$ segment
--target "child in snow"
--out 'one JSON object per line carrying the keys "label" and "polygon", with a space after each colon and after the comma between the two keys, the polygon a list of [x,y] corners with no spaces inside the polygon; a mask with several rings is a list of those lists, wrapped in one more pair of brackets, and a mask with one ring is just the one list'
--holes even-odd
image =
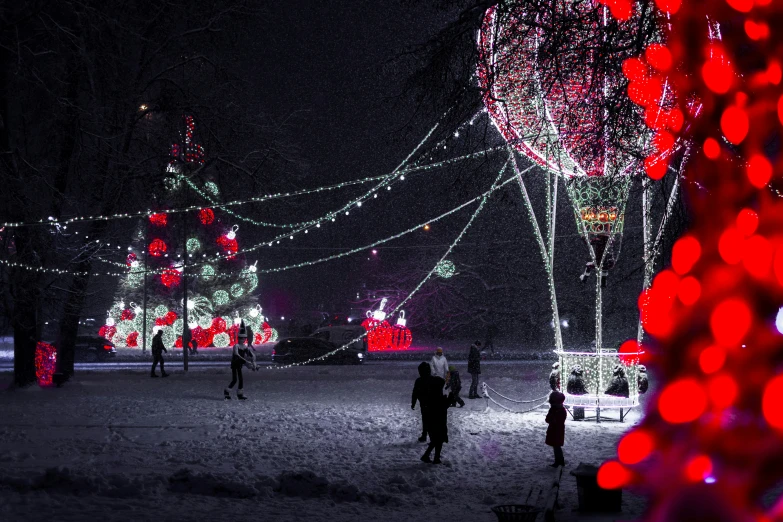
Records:
{"label": "child in snow", "polygon": [[449,372],[447,382],[445,388],[450,390],[448,398],[449,406],[454,407],[458,403],[460,408],[466,403],[460,398],[459,393],[461,389],[461,380],[459,374],[454,365],[448,365]]}
{"label": "child in snow", "polygon": [[233,346],[232,361],[231,359],[232,380],[228,387],[224,391],[224,398],[231,400],[230,391],[238,380],[237,398],[244,401],[246,398],[243,394],[243,385],[242,366],[247,365],[254,370],[256,368],[255,357],[251,349],[245,344],[248,340],[247,331],[242,321],[238,335],[238,343]]}
{"label": "child in snow", "polygon": [[431,375],[431,368],[429,364],[423,361],[418,368],[418,372],[420,376],[415,382],[412,394],[411,405],[411,409],[415,409],[417,399],[420,405],[422,421],[422,434],[418,440],[420,442],[426,442],[427,438],[426,411],[426,402],[427,398],[426,391],[426,385]]}
{"label": "child in snow", "polygon": [[562,449],[564,442],[565,421],[567,417],[567,413],[564,407],[565,395],[557,391],[553,391],[549,397],[549,402],[551,406],[546,416],[545,420],[549,426],[547,429],[545,443],[553,447],[555,459],[555,462],[550,466],[555,467],[565,465],[564,457]]}

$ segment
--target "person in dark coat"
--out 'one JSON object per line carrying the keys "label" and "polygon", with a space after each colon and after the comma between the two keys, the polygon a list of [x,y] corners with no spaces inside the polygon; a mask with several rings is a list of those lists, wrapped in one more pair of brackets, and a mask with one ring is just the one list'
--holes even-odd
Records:
{"label": "person in dark coat", "polygon": [[237,395],[237,399],[242,400],[248,399],[243,392],[243,383],[242,368],[247,365],[251,369],[256,370],[255,356],[248,343],[247,330],[243,321],[240,326],[238,334],[238,343],[233,346],[231,365],[232,375],[232,380],[228,387],[224,390],[224,398],[230,401],[230,391],[238,381]]}
{"label": "person in dark coat", "polygon": [[550,394],[549,398],[550,408],[546,416],[545,420],[548,425],[546,434],[545,443],[553,447],[555,462],[550,466],[555,467],[565,465],[564,457],[562,447],[564,445],[565,423],[567,417],[567,413],[564,407],[565,395],[559,391],[555,391]]}
{"label": "person in dark coat", "polygon": [[552,391],[559,391],[561,386],[560,369],[560,363],[558,362],[553,363],[549,378],[549,384]]}
{"label": "person in dark coat", "polygon": [[613,376],[609,386],[605,392],[608,395],[628,398],[630,394],[628,380],[625,374],[625,371],[622,365],[616,364],[613,371]]}
{"label": "person in dark coat", "polygon": [[427,396],[426,391],[426,384],[431,375],[431,367],[427,362],[423,362],[419,365],[418,370],[420,377],[415,380],[411,401],[411,409],[415,409],[416,402],[418,400],[420,407],[422,419],[422,433],[418,441],[421,442],[426,442],[427,438],[426,413],[425,414]]}
{"label": "person in dark coat", "polygon": [[572,369],[566,385],[566,390],[569,395],[583,395],[587,394],[586,384],[584,379],[582,366],[576,364]]}
{"label": "person in dark coat", "polygon": [[[445,379],[435,376],[430,376],[425,382],[424,391],[425,403],[426,405],[425,410],[424,422],[430,438],[430,442],[424,454],[420,459],[424,462],[436,464],[441,464],[440,456],[443,444],[448,442],[447,418],[448,398],[443,395],[443,389],[445,385]],[[435,451],[434,460],[430,460],[430,455],[433,450]]]}
{"label": "person in dark coat", "polygon": [[637,378],[638,390],[641,395],[647,392],[649,385],[648,375],[647,374],[645,365],[638,365],[638,371]]}
{"label": "person in dark coat", "polygon": [[167,352],[162,340],[163,331],[160,328],[157,333],[153,337],[151,350],[153,357],[153,363],[151,371],[151,377],[158,377],[155,371],[157,365],[160,364],[161,374],[162,377],[167,377],[170,375],[164,371],[164,360],[162,354],[163,352]]}
{"label": "person in dark coat", "polygon": [[480,398],[477,391],[479,376],[481,373],[480,365],[481,359],[480,349],[481,343],[477,341],[471,345],[468,357],[468,373],[470,373],[472,378],[469,390],[469,399],[476,399]]}
{"label": "person in dark coat", "polygon": [[449,378],[447,381],[445,388],[450,390],[448,397],[449,406],[453,407],[459,404],[459,407],[464,407],[464,402],[459,395],[461,388],[461,380],[459,374],[454,365],[449,365]]}

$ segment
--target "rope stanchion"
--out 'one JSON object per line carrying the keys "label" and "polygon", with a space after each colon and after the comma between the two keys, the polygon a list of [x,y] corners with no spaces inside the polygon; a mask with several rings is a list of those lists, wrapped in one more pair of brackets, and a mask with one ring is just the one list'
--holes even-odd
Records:
{"label": "rope stanchion", "polygon": [[489,390],[500,397],[511,402],[522,404],[528,404],[536,402],[540,402],[548,398],[549,394],[542,397],[530,400],[518,400],[512,399],[501,394],[489,386],[485,383],[481,383],[485,390]]}
{"label": "rope stanchion", "polygon": [[[546,402],[541,403],[534,407],[523,411],[515,411],[501,404],[491,397],[489,393],[490,390],[505,399],[518,403],[530,403],[542,400],[542,398],[530,400],[531,401],[519,401],[512,399],[510,399],[498,393],[493,389],[489,387],[486,383],[482,383],[482,390],[484,398],[487,399],[487,411],[489,408],[489,402],[491,402],[502,409],[511,413],[518,414],[524,414],[532,412],[548,405],[548,403]],[[548,398],[547,394],[544,398]]]}

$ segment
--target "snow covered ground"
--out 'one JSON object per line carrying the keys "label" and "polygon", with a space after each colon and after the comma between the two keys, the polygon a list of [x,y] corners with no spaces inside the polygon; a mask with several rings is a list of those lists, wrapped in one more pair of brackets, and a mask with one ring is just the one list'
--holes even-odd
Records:
{"label": "snow covered ground", "polygon": [[[221,391],[231,378],[229,369],[196,369],[186,374],[176,369],[168,379],[150,379],[146,371],[81,372],[75,382],[60,390],[33,388],[0,392],[0,520],[231,520],[415,521],[419,520],[492,521],[491,505],[522,503],[530,489],[548,488],[553,473],[551,448],[544,445],[545,409],[522,415],[487,409],[485,400],[466,400],[466,408],[449,410],[449,444],[444,445],[445,466],[427,465],[418,460],[425,446],[415,441],[420,432],[420,414],[409,407],[416,366],[415,362],[387,361],[355,366],[317,366],[246,373],[245,386],[249,401],[223,401]],[[557,520],[594,520],[576,515],[576,483],[568,472],[580,462],[598,462],[613,455],[616,442],[640,415],[635,411],[622,423],[566,422],[566,462]],[[545,395],[550,362],[515,362],[487,365],[482,376],[490,386],[509,396],[527,400]],[[601,520],[632,520],[643,512],[643,499],[624,492],[622,515]],[[460,362],[465,390],[470,380]],[[3,373],[0,382],[10,381],[10,374]]]}

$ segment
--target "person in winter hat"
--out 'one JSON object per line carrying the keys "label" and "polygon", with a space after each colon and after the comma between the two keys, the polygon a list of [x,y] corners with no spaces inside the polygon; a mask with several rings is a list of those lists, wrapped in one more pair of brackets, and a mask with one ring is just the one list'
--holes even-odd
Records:
{"label": "person in winter hat", "polygon": [[[426,379],[424,389],[425,405],[426,403],[424,422],[430,438],[429,444],[424,454],[420,459],[424,462],[437,464],[441,463],[440,457],[443,444],[448,442],[447,418],[448,398],[443,395],[443,389],[445,385],[445,380],[438,376],[433,375]],[[429,459],[433,450],[435,451],[434,460]]]}
{"label": "person in winter hat", "polygon": [[545,420],[548,425],[546,434],[545,443],[553,447],[555,462],[550,466],[555,467],[565,465],[564,457],[562,447],[564,444],[565,422],[567,417],[567,413],[564,407],[565,395],[557,391],[553,391],[549,397],[550,408],[546,416]]}
{"label": "person in winter hat", "polygon": [[647,374],[645,365],[638,365],[638,371],[637,378],[638,390],[640,394],[646,393],[648,389],[649,385],[648,375]]}
{"label": "person in winter hat", "polygon": [[604,394],[620,397],[628,398],[630,394],[629,385],[623,366],[619,364],[616,364],[613,371],[613,376],[609,386]]}
{"label": "person in winter hat", "polygon": [[449,377],[447,380],[445,388],[450,390],[448,397],[449,406],[453,407],[459,404],[459,408],[464,407],[464,402],[459,395],[461,388],[461,380],[459,374],[454,365],[449,365]]}
{"label": "person in winter hat", "polygon": [[170,375],[164,371],[164,360],[162,354],[163,352],[167,352],[162,340],[163,331],[160,328],[153,337],[151,350],[153,357],[153,363],[151,371],[151,377],[158,377],[155,371],[157,364],[160,363],[161,375],[163,377],[167,377]]}
{"label": "person in winter hat", "polygon": [[480,397],[477,391],[479,376],[481,372],[480,364],[481,360],[480,348],[481,344],[479,341],[475,341],[470,348],[468,356],[468,373],[470,373],[472,378],[469,390],[469,399],[478,399]]}
{"label": "person in winter hat", "polygon": [[411,409],[415,409],[416,402],[418,401],[420,406],[422,421],[422,433],[418,441],[426,443],[427,437],[426,412],[428,395],[427,392],[427,384],[431,375],[431,368],[428,363],[422,362],[418,367],[419,378],[415,380],[411,401]]}
{"label": "person in winter hat", "polygon": [[445,381],[448,375],[448,362],[443,354],[443,350],[440,346],[436,350],[436,354],[431,358],[430,364],[433,376],[436,376],[441,378]]}
{"label": "person in winter hat", "polygon": [[256,368],[254,352],[245,343],[248,341],[247,332],[244,322],[242,322],[238,334],[238,342],[233,347],[231,364],[232,376],[232,380],[229,385],[224,391],[224,399],[231,399],[230,391],[238,381],[237,397],[240,401],[246,399],[243,393],[243,383],[242,368],[246,365],[252,369]]}
{"label": "person in winter hat", "polygon": [[558,362],[553,363],[549,378],[549,382],[550,388],[554,391],[559,391],[561,386],[560,369],[560,363]]}

